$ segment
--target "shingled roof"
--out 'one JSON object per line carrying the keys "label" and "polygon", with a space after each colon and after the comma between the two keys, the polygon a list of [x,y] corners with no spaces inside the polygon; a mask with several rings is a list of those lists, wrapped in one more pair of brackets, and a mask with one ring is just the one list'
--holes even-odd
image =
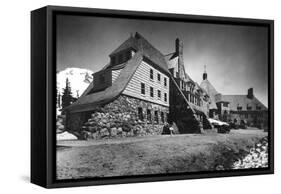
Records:
{"label": "shingled roof", "polygon": [[241,108],[242,106],[242,111],[243,111],[247,110],[247,106],[251,107],[251,110],[255,111],[257,106],[258,106],[262,109],[260,110],[267,110],[267,107],[262,103],[261,103],[254,95],[252,99],[247,97],[247,95],[222,95],[221,98],[222,101],[226,101],[230,103],[230,110],[235,111],[237,111],[237,108],[238,104]]}
{"label": "shingled roof", "polygon": [[210,97],[210,109],[217,109],[216,101],[215,98],[216,100],[215,96],[219,94],[215,88],[210,82],[208,79],[206,79],[202,81],[200,85],[200,87],[204,89]]}
{"label": "shingled roof", "polygon": [[[169,71],[167,62],[163,54],[158,50],[154,47],[145,39],[138,33],[136,33],[135,36],[128,39],[109,55],[112,56],[122,51],[127,49],[132,48],[136,51],[135,55],[128,61],[125,63],[118,65],[118,68],[122,66],[122,69],[119,75],[113,83],[109,87],[102,91],[91,93],[94,85],[92,82],[76,102],[65,108],[64,111],[68,111],[72,113],[79,112],[89,111],[94,110],[97,106],[106,104],[111,102],[120,96],[133,76],[138,67],[143,60],[148,60],[170,76],[172,81],[183,97],[185,101],[190,108],[192,112],[195,112],[192,105],[189,103],[171,75]],[[114,69],[117,67],[108,64],[102,69]]]}
{"label": "shingled roof", "polygon": [[130,48],[135,50],[136,51],[141,51],[143,55],[154,63],[158,65],[161,69],[167,73],[169,73],[168,66],[167,61],[166,63],[165,57],[161,52],[152,45],[141,35],[137,32],[136,32],[134,36],[132,36],[129,38],[116,49],[108,56],[112,56],[117,54],[124,50],[130,49]]}
{"label": "shingled roof", "polygon": [[138,51],[126,64],[120,73],[120,74],[113,84],[104,90],[99,92],[88,94],[92,89],[93,88],[93,84],[92,82],[80,98],[74,103],[66,108],[65,110],[72,112],[79,112],[92,110],[94,108],[98,105],[100,105],[108,103],[112,101],[118,97],[123,91],[124,90],[134,74],[137,68],[141,63],[143,58],[142,54]]}

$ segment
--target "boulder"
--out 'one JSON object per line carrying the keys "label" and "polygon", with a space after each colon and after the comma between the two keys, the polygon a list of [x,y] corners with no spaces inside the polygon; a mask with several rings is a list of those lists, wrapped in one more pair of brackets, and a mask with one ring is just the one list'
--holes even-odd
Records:
{"label": "boulder", "polygon": [[101,137],[106,137],[110,135],[109,132],[107,128],[104,128],[100,130]]}
{"label": "boulder", "polygon": [[113,136],[113,137],[117,135],[117,129],[118,128],[115,127],[111,128],[111,136]]}
{"label": "boulder", "polygon": [[123,131],[121,127],[118,127],[117,130],[117,134],[122,134]]}

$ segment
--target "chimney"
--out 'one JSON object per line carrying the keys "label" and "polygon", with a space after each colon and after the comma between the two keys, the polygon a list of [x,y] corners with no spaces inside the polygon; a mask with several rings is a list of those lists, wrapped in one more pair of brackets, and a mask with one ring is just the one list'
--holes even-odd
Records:
{"label": "chimney", "polygon": [[203,80],[206,80],[207,78],[206,65],[204,67]]}
{"label": "chimney", "polygon": [[183,45],[181,41],[180,41],[178,37],[175,42],[176,52],[178,56],[181,55],[182,57],[183,53]]}
{"label": "chimney", "polygon": [[183,54],[183,44],[179,39],[178,37],[175,42],[175,51],[178,57],[178,72],[179,78],[180,78],[184,79],[185,75],[184,69]]}
{"label": "chimney", "polygon": [[252,99],[253,99],[254,95],[253,92],[253,88],[249,88],[248,91],[247,98]]}

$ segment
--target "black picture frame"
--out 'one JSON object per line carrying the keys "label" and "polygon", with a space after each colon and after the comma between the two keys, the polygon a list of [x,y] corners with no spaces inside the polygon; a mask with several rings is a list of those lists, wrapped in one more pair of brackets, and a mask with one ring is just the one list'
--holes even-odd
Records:
{"label": "black picture frame", "polygon": [[[31,12],[31,182],[38,185],[49,188],[95,185],[116,184],[142,182],[163,181],[205,178],[238,176],[268,174],[274,174],[274,60],[274,20],[251,19],[222,17],[175,14],[128,11],[85,8],[81,8],[54,6],[47,6]],[[269,114],[269,167],[261,169],[252,169],[229,171],[199,172],[186,173],[163,175],[146,175],[122,177],[98,178],[63,180],[56,180],[55,176],[56,162],[55,164],[56,151],[55,124],[55,118],[56,74],[56,36],[55,32],[56,26],[56,14],[95,16],[143,19],[173,21],[186,21],[198,23],[226,24],[256,26],[264,26],[268,28],[269,40],[268,50],[269,52],[268,58],[269,78],[268,86],[269,92],[268,106]]]}

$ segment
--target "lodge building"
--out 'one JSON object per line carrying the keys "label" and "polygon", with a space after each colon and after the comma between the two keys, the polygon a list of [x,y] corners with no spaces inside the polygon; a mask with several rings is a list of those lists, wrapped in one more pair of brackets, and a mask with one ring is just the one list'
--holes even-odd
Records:
{"label": "lodge building", "polygon": [[[149,43],[145,38],[138,33],[133,36],[131,36],[109,55],[110,61],[103,69],[93,74],[93,81],[77,101],[65,109],[67,117],[67,127],[73,130],[79,130],[87,120],[93,112],[97,111],[101,107],[106,109],[110,112],[115,111],[124,112],[128,112],[156,128],[162,128],[165,122],[176,123],[181,133],[194,132],[200,132],[200,123],[207,118],[206,112],[207,108],[201,108],[207,104],[207,94],[201,89],[199,85],[189,79],[184,69],[182,50],[182,45],[178,38],[176,41],[175,50],[172,54],[166,55],[163,54]],[[189,126],[190,122],[195,124]]]}
{"label": "lodge building", "polygon": [[257,99],[254,95],[254,88],[249,88],[246,94],[242,95],[227,95],[219,93],[210,82],[207,77],[206,69],[203,75],[203,79],[200,86],[206,90],[210,97],[210,101],[211,103],[209,111],[209,117],[221,120],[227,122],[232,122],[238,124],[244,123],[245,125],[261,128],[268,128],[268,110],[266,106]]}
{"label": "lodge building", "polygon": [[[204,129],[209,129],[211,126],[208,120],[209,117],[221,117],[228,115],[227,119],[231,119],[242,118],[242,110],[235,109],[235,106],[243,106],[247,105],[248,110],[250,106],[254,109],[247,111],[247,117],[251,119],[255,112],[258,117],[261,109],[266,114],[266,108],[253,96],[246,96],[250,101],[245,100],[245,97],[231,97],[218,93],[208,80],[206,71],[203,75],[203,80],[200,85],[191,79],[185,69],[183,57],[183,43],[177,38],[175,42],[175,50],[169,54],[164,55],[147,41],[142,35],[136,33],[126,40],[109,55],[109,63],[99,71],[93,74],[93,81],[76,102],[67,107],[63,110],[66,115],[66,127],[73,131],[79,131],[84,124],[90,118],[91,114],[100,110],[101,108],[111,114],[126,113],[145,123],[145,125],[160,132],[165,122],[173,123],[177,126],[179,133],[200,133]],[[253,121],[255,120],[256,116],[254,116]],[[260,107],[259,112],[257,108]]]}

